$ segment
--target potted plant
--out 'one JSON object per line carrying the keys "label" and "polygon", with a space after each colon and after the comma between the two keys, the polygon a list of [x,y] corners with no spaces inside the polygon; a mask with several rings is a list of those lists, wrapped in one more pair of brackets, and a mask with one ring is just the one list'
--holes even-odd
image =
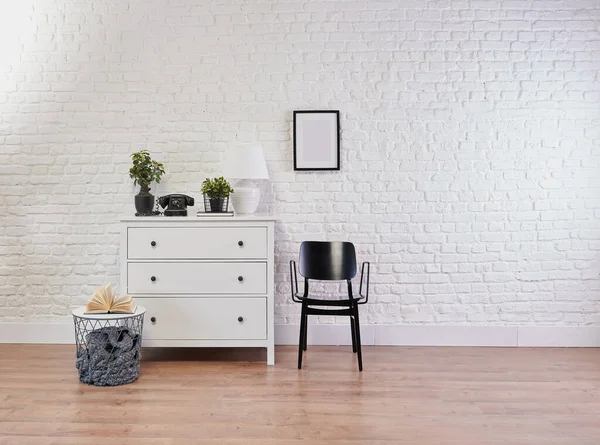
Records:
{"label": "potted plant", "polygon": [[135,206],[138,213],[151,213],[153,210],[155,198],[150,192],[149,185],[153,182],[160,183],[161,177],[165,172],[162,164],[153,160],[147,150],[142,150],[132,154],[133,165],[129,171],[130,178],[134,179],[134,185],[140,185],[140,191],[135,197]]}
{"label": "potted plant", "polygon": [[234,192],[234,191],[229,182],[222,177],[218,177],[212,179],[208,178],[203,181],[201,190],[204,195],[208,197],[210,204],[210,211],[215,212],[223,212],[224,200],[229,198],[229,195]]}

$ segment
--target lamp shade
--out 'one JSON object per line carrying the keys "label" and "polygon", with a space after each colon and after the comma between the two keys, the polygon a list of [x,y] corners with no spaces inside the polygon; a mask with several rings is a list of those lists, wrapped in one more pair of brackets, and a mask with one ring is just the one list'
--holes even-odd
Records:
{"label": "lamp shade", "polygon": [[225,161],[224,176],[233,179],[268,179],[269,175],[266,164],[262,148],[259,144],[254,146],[230,148],[226,153]]}

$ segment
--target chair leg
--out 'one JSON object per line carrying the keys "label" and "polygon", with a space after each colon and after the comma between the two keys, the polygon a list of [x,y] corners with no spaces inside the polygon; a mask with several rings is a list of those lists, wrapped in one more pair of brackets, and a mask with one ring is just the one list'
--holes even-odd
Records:
{"label": "chair leg", "polygon": [[353,353],[356,353],[357,352],[356,345],[356,336],[354,322],[355,322],[353,314],[352,316],[351,314],[350,319],[351,334],[352,340],[352,349]]}
{"label": "chair leg", "polygon": [[308,315],[305,315],[304,326],[303,341],[304,339],[303,346],[303,350],[306,351],[307,349],[307,338],[308,320]]}
{"label": "chair leg", "polygon": [[353,316],[351,316],[350,319],[351,332],[352,340],[352,349],[353,353],[356,353],[357,352],[356,341],[356,336],[355,327],[354,325],[355,321]]}
{"label": "chair leg", "polygon": [[361,373],[363,369],[362,358],[361,342],[360,333],[360,328],[359,319],[358,306],[354,304],[354,314],[356,339],[357,353],[359,370]]}
{"label": "chair leg", "polygon": [[304,347],[304,336],[306,331],[305,327],[306,321],[305,309],[305,305],[303,303],[301,314],[301,322],[299,335],[298,358],[298,369],[301,369],[302,365],[302,358]]}

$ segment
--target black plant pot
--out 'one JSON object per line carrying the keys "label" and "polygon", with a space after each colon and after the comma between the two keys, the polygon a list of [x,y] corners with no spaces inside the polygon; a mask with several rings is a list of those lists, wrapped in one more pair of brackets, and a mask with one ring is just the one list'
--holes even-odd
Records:
{"label": "black plant pot", "polygon": [[146,195],[142,195],[138,194],[139,195],[135,195],[135,206],[138,213],[144,214],[148,214],[153,211],[155,199],[154,195],[150,194]]}
{"label": "black plant pot", "polygon": [[223,208],[224,200],[223,198],[212,198],[214,199],[210,199],[210,204],[211,212],[223,212]]}

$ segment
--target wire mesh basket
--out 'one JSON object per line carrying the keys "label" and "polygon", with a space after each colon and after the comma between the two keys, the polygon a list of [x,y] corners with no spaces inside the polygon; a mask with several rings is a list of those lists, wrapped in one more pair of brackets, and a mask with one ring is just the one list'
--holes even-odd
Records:
{"label": "wire mesh basket", "polygon": [[116,386],[130,383],[138,379],[141,356],[142,334],[144,315],[145,310],[138,306],[135,314],[84,314],[84,308],[77,309],[73,312],[76,346],[76,367],[78,371],[80,381],[87,384],[98,386]]}
{"label": "wire mesh basket", "polygon": [[219,213],[228,212],[229,197],[213,199],[211,199],[204,193],[204,202],[205,212],[215,212]]}

